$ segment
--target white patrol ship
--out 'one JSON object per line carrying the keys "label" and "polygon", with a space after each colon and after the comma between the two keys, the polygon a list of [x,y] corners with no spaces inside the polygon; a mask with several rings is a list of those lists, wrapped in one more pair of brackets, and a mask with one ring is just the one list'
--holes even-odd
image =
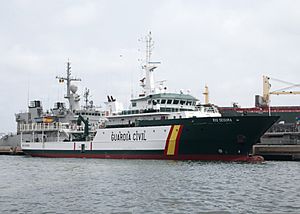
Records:
{"label": "white patrol ship", "polygon": [[[268,116],[242,116],[222,117],[214,105],[199,105],[198,100],[188,93],[170,93],[164,85],[155,86],[154,76],[153,74],[159,63],[151,62],[152,37],[150,32],[146,37],[146,58],[143,68],[145,76],[140,82],[143,90],[138,97],[131,100],[131,105],[128,110],[124,110],[119,102],[111,96],[108,97],[104,120],[96,127],[89,127],[89,121],[81,113],[71,108],[74,114],[78,114],[77,123],[58,123],[20,124],[19,129],[22,136],[21,141],[22,149],[27,155],[42,157],[59,157],[98,158],[154,159],[191,160],[213,160],[238,161],[261,160],[261,157],[252,157],[250,153],[253,145],[258,142],[263,133],[279,118]],[[70,107],[76,98],[70,94],[65,98],[69,99]],[[85,123],[83,128],[79,128],[81,122]],[[30,138],[27,133],[31,133]]]}

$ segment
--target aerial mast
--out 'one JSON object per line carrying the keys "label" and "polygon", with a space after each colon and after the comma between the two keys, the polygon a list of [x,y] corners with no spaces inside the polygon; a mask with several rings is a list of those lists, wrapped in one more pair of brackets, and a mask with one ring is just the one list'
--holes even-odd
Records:
{"label": "aerial mast", "polygon": [[69,103],[69,107],[71,111],[78,109],[79,105],[78,103],[80,99],[79,97],[80,96],[76,94],[77,88],[74,84],[74,86],[70,84],[74,81],[81,81],[81,79],[77,78],[75,78],[71,77],[71,64],[69,60],[68,59],[67,66],[67,75],[66,77],[56,76],[56,80],[57,78],[61,84],[62,83],[65,81],[66,81],[67,89],[67,93],[65,97],[64,98],[68,99]]}
{"label": "aerial mast", "polygon": [[145,91],[145,95],[147,95],[155,93],[154,73],[154,70],[158,67],[157,65],[161,63],[159,62],[152,62],[151,59],[152,52],[154,45],[154,41],[153,43],[151,32],[148,32],[150,33],[146,36],[145,37],[146,48],[145,53],[145,63],[142,67],[145,71],[146,72],[146,76],[142,81],[142,87],[143,87]]}
{"label": "aerial mast", "polygon": [[89,105],[88,107],[89,99],[89,93],[90,93],[89,89],[85,88],[84,97],[85,106],[83,107],[86,109],[88,109]]}

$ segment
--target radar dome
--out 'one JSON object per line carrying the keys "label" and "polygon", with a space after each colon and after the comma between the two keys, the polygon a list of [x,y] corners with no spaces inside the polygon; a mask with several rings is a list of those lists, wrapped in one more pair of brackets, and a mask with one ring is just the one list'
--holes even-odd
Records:
{"label": "radar dome", "polygon": [[78,88],[76,85],[71,85],[70,88],[71,92],[75,94],[77,92]]}

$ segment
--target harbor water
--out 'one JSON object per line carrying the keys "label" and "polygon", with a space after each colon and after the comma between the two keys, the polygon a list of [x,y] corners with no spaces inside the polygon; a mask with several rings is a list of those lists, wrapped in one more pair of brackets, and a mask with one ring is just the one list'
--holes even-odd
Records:
{"label": "harbor water", "polygon": [[211,162],[136,160],[71,159],[32,158],[24,156],[0,156],[0,213],[300,213],[300,162],[266,162],[258,164]]}

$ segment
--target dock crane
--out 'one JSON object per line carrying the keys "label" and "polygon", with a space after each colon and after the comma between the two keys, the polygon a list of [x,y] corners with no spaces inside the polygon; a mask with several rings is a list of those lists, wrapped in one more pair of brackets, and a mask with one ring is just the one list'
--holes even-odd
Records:
{"label": "dock crane", "polygon": [[[296,84],[289,82],[273,78],[267,76],[263,76],[263,95],[262,97],[258,95],[256,96],[256,100],[255,105],[258,106],[265,106],[265,107],[270,105],[270,95],[295,95],[300,94],[300,91],[291,91],[290,89],[297,87],[300,87],[300,84]],[[271,91],[271,87],[270,80],[271,80],[283,83],[290,86],[288,86],[277,90]]]}

